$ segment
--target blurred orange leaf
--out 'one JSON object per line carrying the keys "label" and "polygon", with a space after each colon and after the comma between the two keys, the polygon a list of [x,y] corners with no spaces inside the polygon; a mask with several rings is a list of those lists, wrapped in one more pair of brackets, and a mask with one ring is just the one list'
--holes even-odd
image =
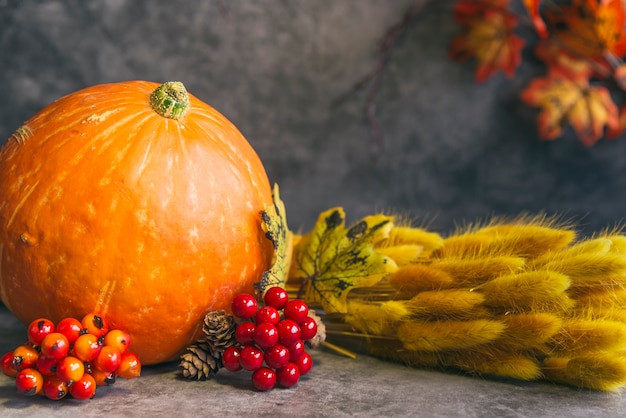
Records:
{"label": "blurred orange leaf", "polygon": [[553,72],[544,77],[534,79],[521,93],[521,98],[527,105],[542,107],[538,118],[539,136],[543,139],[549,140],[554,139],[561,135],[564,127],[570,123],[581,141],[588,147],[596,143],[604,134],[604,128],[617,129],[618,123],[618,111],[606,88],[598,86],[591,86],[587,78],[582,76],[574,78],[569,78],[558,72]]}
{"label": "blurred orange leaf", "polygon": [[614,72],[613,77],[616,83],[622,90],[626,91],[626,64],[622,63],[615,68]]}
{"label": "blurred orange leaf", "polygon": [[550,32],[555,37],[573,52],[587,58],[597,59],[607,52],[619,56],[626,54],[626,34],[623,27],[626,22],[626,14],[622,0],[572,0],[571,5],[563,5],[550,11],[546,18]]}
{"label": "blurred orange leaf", "polygon": [[544,62],[552,73],[557,72],[562,74],[567,77],[573,78],[582,77],[590,77],[593,71],[592,61],[581,57],[565,49],[561,43],[550,38],[538,40],[533,51],[537,57]]}
{"label": "blurred orange leaf", "polygon": [[626,105],[622,105],[619,111],[618,121],[615,127],[610,128],[607,134],[607,138],[613,139],[617,137],[626,132]]}
{"label": "blurred orange leaf", "polygon": [[547,37],[548,31],[545,23],[539,12],[539,8],[541,0],[523,0],[523,3],[528,12],[537,33],[542,37]]}
{"label": "blurred orange leaf", "polygon": [[507,7],[510,0],[459,0],[455,5],[453,14],[458,24],[466,28],[472,26],[475,20],[482,19],[484,15],[494,11],[504,11]]}
{"label": "blurred orange leaf", "polygon": [[514,35],[513,30],[517,23],[517,18],[513,15],[492,11],[486,11],[480,19],[472,20],[471,24],[467,26],[465,33],[457,36],[453,39],[449,50],[449,56],[459,62],[475,56],[478,62],[475,76],[476,82],[482,82],[497,71],[501,70],[508,76],[512,78],[521,61],[521,50],[525,42],[520,38]]}

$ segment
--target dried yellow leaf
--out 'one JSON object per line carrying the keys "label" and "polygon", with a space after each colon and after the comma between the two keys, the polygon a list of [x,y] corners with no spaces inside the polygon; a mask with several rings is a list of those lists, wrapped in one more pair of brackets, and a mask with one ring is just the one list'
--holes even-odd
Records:
{"label": "dried yellow leaf", "polygon": [[262,226],[266,236],[274,245],[274,252],[273,261],[271,267],[263,273],[260,281],[255,284],[255,288],[262,296],[266,290],[274,286],[279,286],[283,287],[286,282],[291,262],[292,248],[292,234],[289,230],[287,224],[285,207],[280,197],[278,184],[275,184],[273,190],[273,205],[261,212]]}
{"label": "dried yellow leaf", "polygon": [[345,228],[345,215],[342,208],[334,208],[322,213],[312,231],[301,239],[294,249],[293,262],[289,277],[303,285],[304,297],[309,303],[319,303],[326,312],[347,313],[346,301],[348,293],[354,288],[374,286],[384,276],[397,270],[397,266],[391,258],[377,252],[374,247],[378,243],[387,239],[393,226],[391,217],[383,215],[368,216],[350,227]]}

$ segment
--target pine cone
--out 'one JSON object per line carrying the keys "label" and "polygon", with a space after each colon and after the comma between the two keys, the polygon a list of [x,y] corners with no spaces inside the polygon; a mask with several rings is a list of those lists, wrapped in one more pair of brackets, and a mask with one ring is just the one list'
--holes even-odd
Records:
{"label": "pine cone", "polygon": [[204,341],[199,341],[187,347],[187,352],[181,355],[180,367],[182,368],[183,376],[189,379],[205,380],[218,371],[221,366],[221,353],[215,354],[211,351],[210,345]]}
{"label": "pine cone", "polygon": [[228,314],[223,310],[216,311],[210,312],[205,316],[204,321],[203,330],[206,336],[206,341],[210,348],[213,355],[219,354],[220,356],[226,348],[235,344],[235,332],[237,325],[233,316]]}
{"label": "pine cone", "polygon": [[323,344],[326,339],[326,327],[321,317],[316,314],[313,310],[309,310],[308,315],[314,319],[315,319],[317,326],[317,332],[315,336],[310,340],[306,341],[306,345],[313,349],[317,348]]}

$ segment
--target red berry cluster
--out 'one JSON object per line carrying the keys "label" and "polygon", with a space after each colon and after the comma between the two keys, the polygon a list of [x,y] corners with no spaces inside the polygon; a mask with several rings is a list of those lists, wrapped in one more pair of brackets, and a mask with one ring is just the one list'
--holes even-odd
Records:
{"label": "red berry cluster", "polygon": [[317,334],[317,324],[314,318],[308,315],[309,309],[304,301],[297,299],[290,300],[286,291],[280,287],[271,287],[264,295],[265,306],[259,307],[256,298],[249,294],[239,294],[232,301],[232,311],[235,316],[243,320],[237,327],[235,333],[237,344],[226,349],[222,357],[222,366],[230,371],[248,370],[253,371],[252,382],[255,388],[263,391],[272,389],[277,383],[283,387],[290,387],[295,385],[301,377],[309,372],[312,366],[311,356],[305,352],[304,341],[311,339]]}
{"label": "red berry cluster", "polygon": [[104,317],[91,313],[80,320],[73,318],[66,318],[55,324],[47,318],[36,319],[30,323],[27,331],[28,341],[2,356],[1,361],[2,372],[9,377],[15,377],[17,390],[22,394],[30,396],[41,394],[52,400],[63,399],[68,393],[74,398],[82,400],[91,398],[95,395],[96,387],[113,384],[118,376],[127,379],[138,377],[142,368],[137,355],[129,351],[130,337],[128,333],[118,329],[110,330],[107,322]]}

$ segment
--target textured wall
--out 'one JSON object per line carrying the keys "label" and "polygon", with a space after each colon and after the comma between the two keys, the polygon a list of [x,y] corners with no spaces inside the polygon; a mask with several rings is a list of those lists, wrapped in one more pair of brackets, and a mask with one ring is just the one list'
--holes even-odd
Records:
{"label": "textured wall", "polygon": [[550,143],[538,141],[533,124],[534,112],[520,105],[515,96],[530,75],[541,70],[525,65],[513,81],[498,75],[482,85],[473,84],[473,63],[461,65],[446,60],[446,49],[457,29],[450,15],[450,0],[436,0],[427,6],[396,45],[385,72],[377,100],[377,112],[385,137],[386,148],[375,166],[371,164],[372,138],[363,114],[365,92],[347,95],[353,84],[375,66],[377,45],[386,29],[401,17],[411,0],[351,0],[177,1],[159,2],[143,0],[1,0],[0,5],[0,138],[5,138],[34,112],[62,95],[92,84],[128,79],[182,80],[191,92],[220,110],[240,128],[264,160],[271,180],[280,183],[292,228],[310,228],[320,210],[343,204],[352,220],[377,210],[395,210],[446,232],[458,224],[495,214],[516,214],[522,211],[560,213],[579,219],[591,231],[623,220],[626,141],[604,141],[589,150],[572,137]]}

